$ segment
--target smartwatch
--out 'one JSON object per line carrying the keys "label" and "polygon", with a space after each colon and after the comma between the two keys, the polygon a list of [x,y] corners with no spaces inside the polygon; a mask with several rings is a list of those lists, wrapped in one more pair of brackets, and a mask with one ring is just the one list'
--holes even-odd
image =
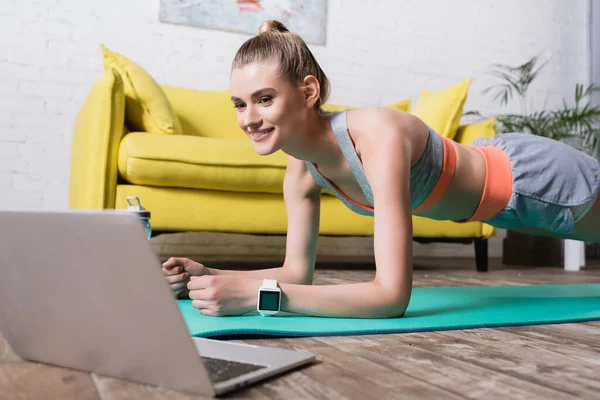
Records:
{"label": "smartwatch", "polygon": [[258,312],[263,316],[268,316],[277,314],[280,310],[281,295],[281,291],[278,285],[276,280],[268,279],[264,279],[262,286],[258,289],[257,308]]}

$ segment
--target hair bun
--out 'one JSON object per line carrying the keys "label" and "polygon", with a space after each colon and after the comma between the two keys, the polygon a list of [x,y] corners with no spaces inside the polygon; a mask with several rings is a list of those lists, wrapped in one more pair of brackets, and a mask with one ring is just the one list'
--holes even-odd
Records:
{"label": "hair bun", "polygon": [[290,31],[288,29],[285,25],[280,22],[276,20],[268,20],[264,22],[263,22],[259,28],[259,34],[262,34],[266,32],[273,31],[282,32],[286,32]]}

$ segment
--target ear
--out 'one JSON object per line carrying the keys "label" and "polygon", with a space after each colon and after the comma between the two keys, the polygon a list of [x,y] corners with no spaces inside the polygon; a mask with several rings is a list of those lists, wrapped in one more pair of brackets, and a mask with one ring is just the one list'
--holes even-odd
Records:
{"label": "ear", "polygon": [[320,85],[316,77],[312,75],[307,75],[303,80],[301,89],[302,87],[304,98],[305,106],[308,108],[312,108],[316,104],[319,99],[320,95]]}

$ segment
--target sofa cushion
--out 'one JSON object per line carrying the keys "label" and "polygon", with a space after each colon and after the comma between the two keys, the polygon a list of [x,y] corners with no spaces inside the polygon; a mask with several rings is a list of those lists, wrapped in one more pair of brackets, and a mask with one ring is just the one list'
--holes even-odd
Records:
{"label": "sofa cushion", "polygon": [[454,140],[459,143],[467,145],[471,144],[475,139],[480,138],[490,138],[496,135],[497,131],[496,126],[496,118],[490,118],[480,122],[476,122],[459,126]]}
{"label": "sofa cushion", "polygon": [[186,135],[167,135],[133,132],[126,135],[121,142],[118,157],[118,168],[121,178],[130,183],[141,185],[248,192],[283,193],[283,183],[287,162],[287,155],[280,151],[268,156],[257,155],[251,142],[238,140],[206,138]]}
{"label": "sofa cushion", "polygon": [[472,78],[469,78],[459,83],[439,91],[422,90],[414,108],[411,113],[420,118],[434,130],[441,135],[451,139],[455,136],[462,114],[463,107],[466,100],[467,94]]}
{"label": "sofa cushion", "polygon": [[125,107],[124,85],[119,73],[111,68],[104,73],[93,85],[77,115],[75,123],[71,149],[69,208],[83,208],[87,209],[108,208],[115,208],[115,189],[117,182],[117,157],[118,147],[123,135]]}
{"label": "sofa cushion", "polygon": [[[405,99],[392,104],[385,106],[385,107],[389,108],[403,111],[408,112],[410,109],[411,99]],[[323,111],[334,112],[341,111],[343,110],[357,108],[353,106],[339,105],[326,103],[322,107]]]}
{"label": "sofa cushion", "polygon": [[182,129],[178,117],[162,89],[152,77],[141,67],[119,53],[109,50],[101,44],[103,53],[105,70],[113,68],[119,72],[124,83],[126,102],[126,122],[132,130],[139,131],[172,134],[182,134]]}
{"label": "sofa cushion", "polygon": [[211,91],[204,91],[192,89],[162,85],[162,88],[176,111],[181,122],[184,134],[212,138],[248,140],[244,133],[237,123],[236,111],[231,100],[231,90]]}

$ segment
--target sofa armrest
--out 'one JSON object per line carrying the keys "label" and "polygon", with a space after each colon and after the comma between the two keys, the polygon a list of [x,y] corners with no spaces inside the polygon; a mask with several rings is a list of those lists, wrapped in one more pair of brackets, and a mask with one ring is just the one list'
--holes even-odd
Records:
{"label": "sofa armrest", "polygon": [[117,165],[118,147],[124,133],[125,101],[124,86],[119,74],[110,68],[95,82],[77,115],[72,141],[72,150],[70,171],[69,208],[102,209],[115,207],[115,195],[117,179]]}

